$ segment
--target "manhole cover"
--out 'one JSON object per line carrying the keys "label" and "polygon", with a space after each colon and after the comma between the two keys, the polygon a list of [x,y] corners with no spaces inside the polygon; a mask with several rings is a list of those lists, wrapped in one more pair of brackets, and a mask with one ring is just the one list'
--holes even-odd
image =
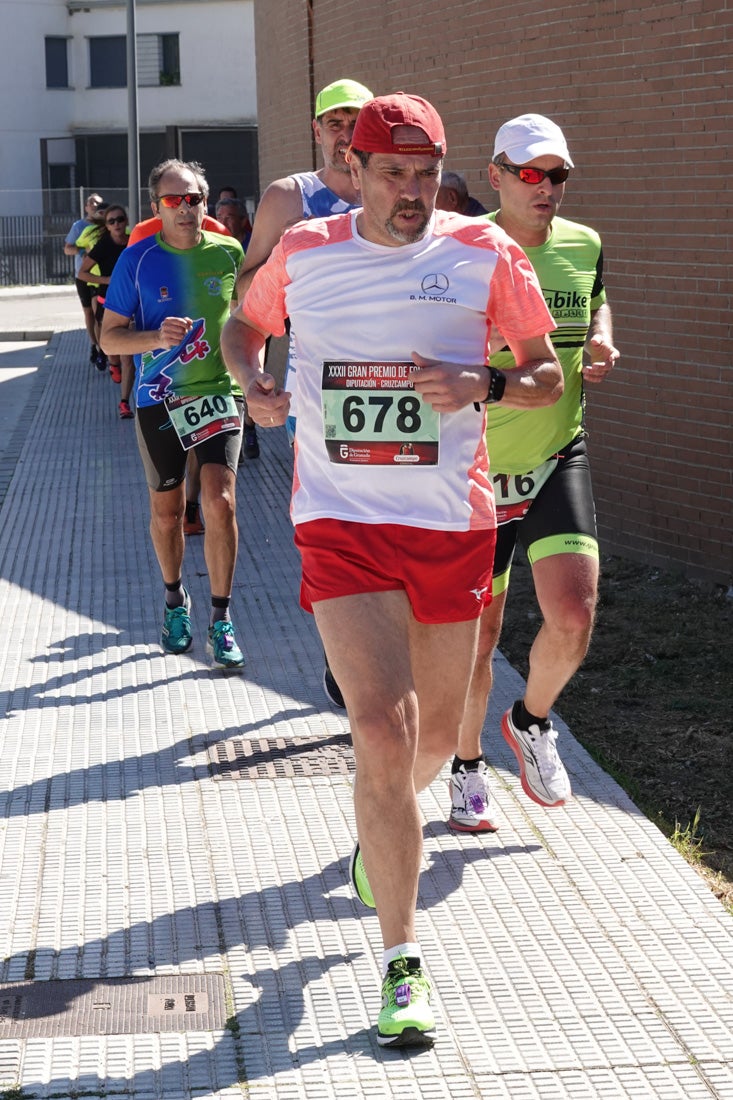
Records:
{"label": "manhole cover", "polygon": [[0,987],[0,1038],[11,1038],[123,1034],[140,1034],[154,1032],[186,1032],[219,1030],[226,1025],[225,985],[221,974],[160,976],[99,981],[92,979],[57,980],[9,983]]}
{"label": "manhole cover", "polygon": [[355,772],[353,749],[349,734],[339,734],[324,739],[294,738],[234,738],[216,743],[208,750],[212,774],[215,779],[268,779],[344,775]]}

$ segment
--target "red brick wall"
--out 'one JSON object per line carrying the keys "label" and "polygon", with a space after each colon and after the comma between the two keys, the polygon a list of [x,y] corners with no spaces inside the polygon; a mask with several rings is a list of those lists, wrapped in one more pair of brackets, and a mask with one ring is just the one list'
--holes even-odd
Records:
{"label": "red brick wall", "polygon": [[310,170],[317,167],[311,137],[314,95],[311,88],[309,3],[298,0],[277,0],[277,4],[257,0],[255,4],[255,29],[258,113],[258,138],[261,192],[272,180],[297,170]]}
{"label": "red brick wall", "polygon": [[562,214],[595,226],[604,239],[606,282],[623,357],[610,380],[588,393],[588,420],[600,530],[605,549],[727,584],[731,578],[731,423],[733,419],[730,261],[731,253],[731,52],[733,48],[733,6],[710,0],[634,3],[628,0],[552,3],[542,0],[467,0],[449,6],[442,0],[358,0],[312,0],[312,5],[256,0],[261,183],[314,163],[309,127],[314,91],[340,75],[359,79],[378,94],[402,88],[428,97],[443,113],[449,146],[446,166],[465,172],[471,191],[489,207],[495,204],[484,175],[497,127],[510,116],[529,110],[549,114],[564,128],[577,167],[567,188]]}

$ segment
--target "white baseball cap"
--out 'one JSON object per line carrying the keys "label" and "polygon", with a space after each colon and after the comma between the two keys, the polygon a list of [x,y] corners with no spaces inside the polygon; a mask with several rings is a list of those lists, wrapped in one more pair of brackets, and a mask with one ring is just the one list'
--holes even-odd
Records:
{"label": "white baseball cap", "polygon": [[515,164],[524,164],[533,159],[545,155],[555,155],[562,158],[568,167],[574,167],[563,133],[559,126],[547,117],[537,114],[524,114],[508,121],[502,125],[496,134],[493,157],[495,158],[503,153]]}

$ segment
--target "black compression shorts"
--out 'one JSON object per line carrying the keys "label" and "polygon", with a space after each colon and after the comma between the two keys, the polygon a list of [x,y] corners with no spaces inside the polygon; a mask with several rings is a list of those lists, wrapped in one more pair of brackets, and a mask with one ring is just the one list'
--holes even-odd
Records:
{"label": "black compression shorts", "polygon": [[[171,421],[165,403],[138,408],[135,420],[138,445],[144,467],[147,484],[154,492],[164,492],[175,488],[184,481],[188,452],[182,446]],[[242,435],[241,428],[236,431],[223,432],[199,443],[194,448],[200,467],[211,462],[229,467],[236,475]],[[242,397],[235,397],[241,425],[244,403]]]}
{"label": "black compression shorts", "polygon": [[79,299],[83,308],[92,308],[92,298],[96,295],[97,287],[93,287],[92,285],[75,277],[75,285]]}
{"label": "black compression shorts", "polygon": [[[584,434],[580,434],[548,461],[553,467],[535,495],[534,470],[525,475],[509,475],[491,474],[495,489],[499,521],[493,571],[493,595],[497,596],[506,588],[517,539],[526,550],[530,564],[555,554],[578,553],[598,557],[596,517],[589,462]],[[502,491],[511,494],[510,500],[518,502],[503,507]]]}

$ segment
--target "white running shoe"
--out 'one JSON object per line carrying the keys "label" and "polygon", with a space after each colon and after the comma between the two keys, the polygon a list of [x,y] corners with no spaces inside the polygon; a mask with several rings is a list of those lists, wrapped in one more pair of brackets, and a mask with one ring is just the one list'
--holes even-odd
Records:
{"label": "white running shoe", "polygon": [[546,808],[562,805],[571,798],[571,786],[567,773],[557,752],[556,743],[558,733],[549,721],[543,729],[537,724],[532,724],[529,729],[522,729],[515,724],[514,714],[517,703],[504,714],[502,721],[502,733],[518,760],[522,788],[529,798]]}
{"label": "white running shoe", "polygon": [[467,769],[462,765],[457,772],[450,776],[450,786],[452,805],[449,823],[451,829],[462,832],[495,832],[500,827],[495,823],[496,809],[491,794],[488,781],[488,770],[484,761],[480,761],[476,769]]}

